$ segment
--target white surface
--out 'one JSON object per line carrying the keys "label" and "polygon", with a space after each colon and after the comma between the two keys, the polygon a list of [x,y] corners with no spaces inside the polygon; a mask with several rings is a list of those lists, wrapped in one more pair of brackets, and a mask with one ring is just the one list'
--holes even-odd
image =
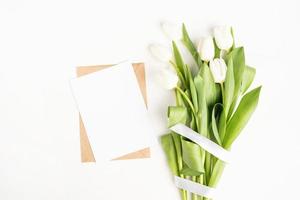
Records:
{"label": "white surface", "polygon": [[70,82],[75,100],[80,113],[90,141],[96,161],[102,164],[112,162],[107,162],[118,157],[149,147],[153,145],[152,139],[155,135],[150,125],[145,104],[131,63],[125,62],[109,68],[77,78],[73,78]]}
{"label": "white surface", "polygon": [[[245,46],[248,64],[257,68],[256,84],[263,83],[262,94],[258,108],[248,125],[234,145],[231,152],[234,159],[226,168],[217,192],[217,200],[290,199],[299,199],[300,160],[299,107],[299,50],[299,3],[295,0],[280,1],[276,0],[261,1],[257,0],[247,1],[234,0],[220,1],[213,0],[209,1],[189,0],[183,1],[165,0],[141,1],[143,0],[107,1],[79,0],[75,1],[59,0],[48,1],[26,0],[0,0],[0,175],[0,199],[11,200],[32,200],[49,199],[66,200],[101,199],[103,188],[99,166],[92,164],[80,164],[78,121],[78,114],[70,90],[68,80],[75,75],[75,66],[94,64],[115,63],[129,58],[144,59],[147,63],[149,98],[149,109],[151,113],[153,126],[158,135],[166,131],[166,109],[172,98],[171,93],[159,88],[151,79],[161,64],[151,61],[146,51],[147,44],[154,42],[169,44],[159,29],[159,22],[163,19],[179,22],[184,20],[194,39],[204,35],[212,25],[226,23],[234,26],[238,41]],[[177,194],[170,175],[163,159],[159,157],[160,165],[154,167],[155,171],[150,172],[141,168],[117,172],[114,182],[122,179],[131,180],[133,172],[137,174],[137,181],[147,181],[155,172],[159,171],[160,180],[166,179],[171,184],[166,188],[153,188],[153,192],[161,197],[152,199],[175,199]],[[145,185],[139,184],[141,191],[133,195],[141,197],[147,196]],[[135,167],[135,162],[131,162],[127,164]],[[107,192],[114,193],[107,188]]]}

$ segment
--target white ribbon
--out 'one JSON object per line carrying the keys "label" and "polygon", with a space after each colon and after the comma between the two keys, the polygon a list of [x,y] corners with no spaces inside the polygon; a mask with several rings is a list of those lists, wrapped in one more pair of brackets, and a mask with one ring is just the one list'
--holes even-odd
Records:
{"label": "white ribbon", "polygon": [[196,132],[183,124],[177,124],[172,127],[169,129],[187,138],[201,146],[205,150],[221,160],[227,163],[228,163],[230,155],[229,156],[230,152],[225,149],[207,138]]}
{"label": "white ribbon", "polygon": [[215,188],[210,187],[197,183],[194,182],[187,179],[181,178],[177,176],[174,176],[174,181],[176,186],[181,189],[186,190],[192,193],[209,198],[213,198],[215,194]]}

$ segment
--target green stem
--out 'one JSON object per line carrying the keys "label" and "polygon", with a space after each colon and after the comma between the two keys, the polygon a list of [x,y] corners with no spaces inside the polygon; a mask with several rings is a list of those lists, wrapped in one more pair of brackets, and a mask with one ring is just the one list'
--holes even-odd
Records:
{"label": "green stem", "polygon": [[187,102],[191,109],[195,117],[197,117],[194,107],[191,101],[188,96],[183,92],[185,91],[181,91],[183,90],[177,86],[176,88],[184,98]]}
{"label": "green stem", "polygon": [[196,120],[196,127],[198,131],[199,125],[197,118],[197,114],[193,105],[193,104],[189,98],[181,88],[177,86],[176,88],[182,96],[186,101],[188,104],[190,108],[191,109],[194,116]]}
{"label": "green stem", "polygon": [[183,75],[180,71],[175,63],[171,61],[169,61],[171,65],[172,65],[178,76],[180,81],[185,88],[187,88],[187,82],[186,84],[185,79]]}
{"label": "green stem", "polygon": [[[188,200],[187,194],[188,194],[186,190],[180,189],[179,188],[181,199],[182,200]],[[180,106],[182,102],[180,101],[179,97],[180,93],[179,95],[177,91],[175,91],[176,101],[176,105],[179,106]],[[178,158],[178,163],[177,164],[181,171],[182,165],[182,160],[180,160],[180,162]],[[185,176],[181,174],[178,175],[182,178],[185,178]]]}
{"label": "green stem", "polygon": [[[199,178],[199,180],[198,180],[200,184],[204,184],[204,177],[205,179],[204,175],[200,175]],[[205,198],[202,196],[201,195],[199,199],[202,200]]]}
{"label": "green stem", "polygon": [[[197,176],[196,178],[196,182],[199,183],[200,183],[200,176]],[[198,194],[196,199],[198,200],[202,200],[202,197],[199,195]]]}
{"label": "green stem", "polygon": [[224,94],[225,96],[224,88],[224,84],[222,83],[220,83],[221,89],[221,91],[222,95],[221,93],[222,97],[222,103],[224,106],[225,102],[225,98]]}
{"label": "green stem", "polygon": [[[192,194],[192,200],[198,200],[198,195],[193,193]],[[196,176],[192,176],[192,181],[197,182],[197,177]]]}
{"label": "green stem", "polygon": [[[176,88],[179,93],[180,93],[187,103],[192,111],[193,114],[196,120],[196,122],[197,130],[200,131],[199,128],[199,123],[197,119],[198,119],[193,104],[189,98],[182,89],[177,86]],[[206,179],[205,175],[201,175],[198,177],[192,177],[193,181],[195,181],[201,184],[205,184],[206,183],[205,179]],[[192,200],[204,200],[207,198],[193,194],[192,195]],[[183,200],[187,200],[187,191],[181,190],[181,197]],[[204,150],[203,152],[204,160],[205,163],[205,154],[206,154]]]}
{"label": "green stem", "polygon": [[187,200],[187,191],[185,190],[180,189],[181,200]]}

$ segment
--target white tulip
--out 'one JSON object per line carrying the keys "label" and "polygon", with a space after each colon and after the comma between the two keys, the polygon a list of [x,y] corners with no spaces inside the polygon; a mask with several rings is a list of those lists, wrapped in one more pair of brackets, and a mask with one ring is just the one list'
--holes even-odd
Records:
{"label": "white tulip", "polygon": [[157,78],[157,82],[164,88],[168,90],[174,89],[177,85],[178,81],[179,80],[177,74],[174,72],[175,71],[167,68],[163,68],[165,69],[160,70],[160,72],[156,78]]}
{"label": "white tulip", "polygon": [[225,81],[227,68],[226,64],[224,60],[220,58],[216,58],[216,59],[210,61],[209,65],[213,78],[215,82],[216,83],[223,83]]}
{"label": "white tulip", "polygon": [[178,25],[170,22],[165,21],[160,23],[162,31],[166,36],[168,38],[175,41],[180,40],[182,36],[181,29],[182,28]]}
{"label": "white tulip", "polygon": [[233,38],[231,32],[231,27],[227,26],[218,26],[213,29],[213,32],[217,46],[222,50],[228,50],[232,47],[233,43]]}
{"label": "white tulip", "polygon": [[168,63],[172,58],[172,54],[170,50],[166,47],[162,45],[158,44],[150,44],[148,48],[149,48],[149,50],[153,57],[159,61]]}
{"label": "white tulip", "polygon": [[199,53],[202,60],[207,62],[213,59],[215,54],[214,45],[214,44],[213,40],[211,36],[208,36],[200,41],[198,45],[197,50]]}

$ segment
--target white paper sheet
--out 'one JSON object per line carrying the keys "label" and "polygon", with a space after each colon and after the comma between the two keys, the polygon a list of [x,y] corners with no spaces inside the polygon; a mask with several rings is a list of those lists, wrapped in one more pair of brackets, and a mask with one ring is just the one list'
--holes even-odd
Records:
{"label": "white paper sheet", "polygon": [[71,85],[75,99],[89,138],[94,154],[96,161],[108,161],[112,159],[150,146],[153,140],[153,133],[147,116],[145,104],[134,72],[131,63],[125,62],[109,68],[87,75],[77,78],[71,80]]}

